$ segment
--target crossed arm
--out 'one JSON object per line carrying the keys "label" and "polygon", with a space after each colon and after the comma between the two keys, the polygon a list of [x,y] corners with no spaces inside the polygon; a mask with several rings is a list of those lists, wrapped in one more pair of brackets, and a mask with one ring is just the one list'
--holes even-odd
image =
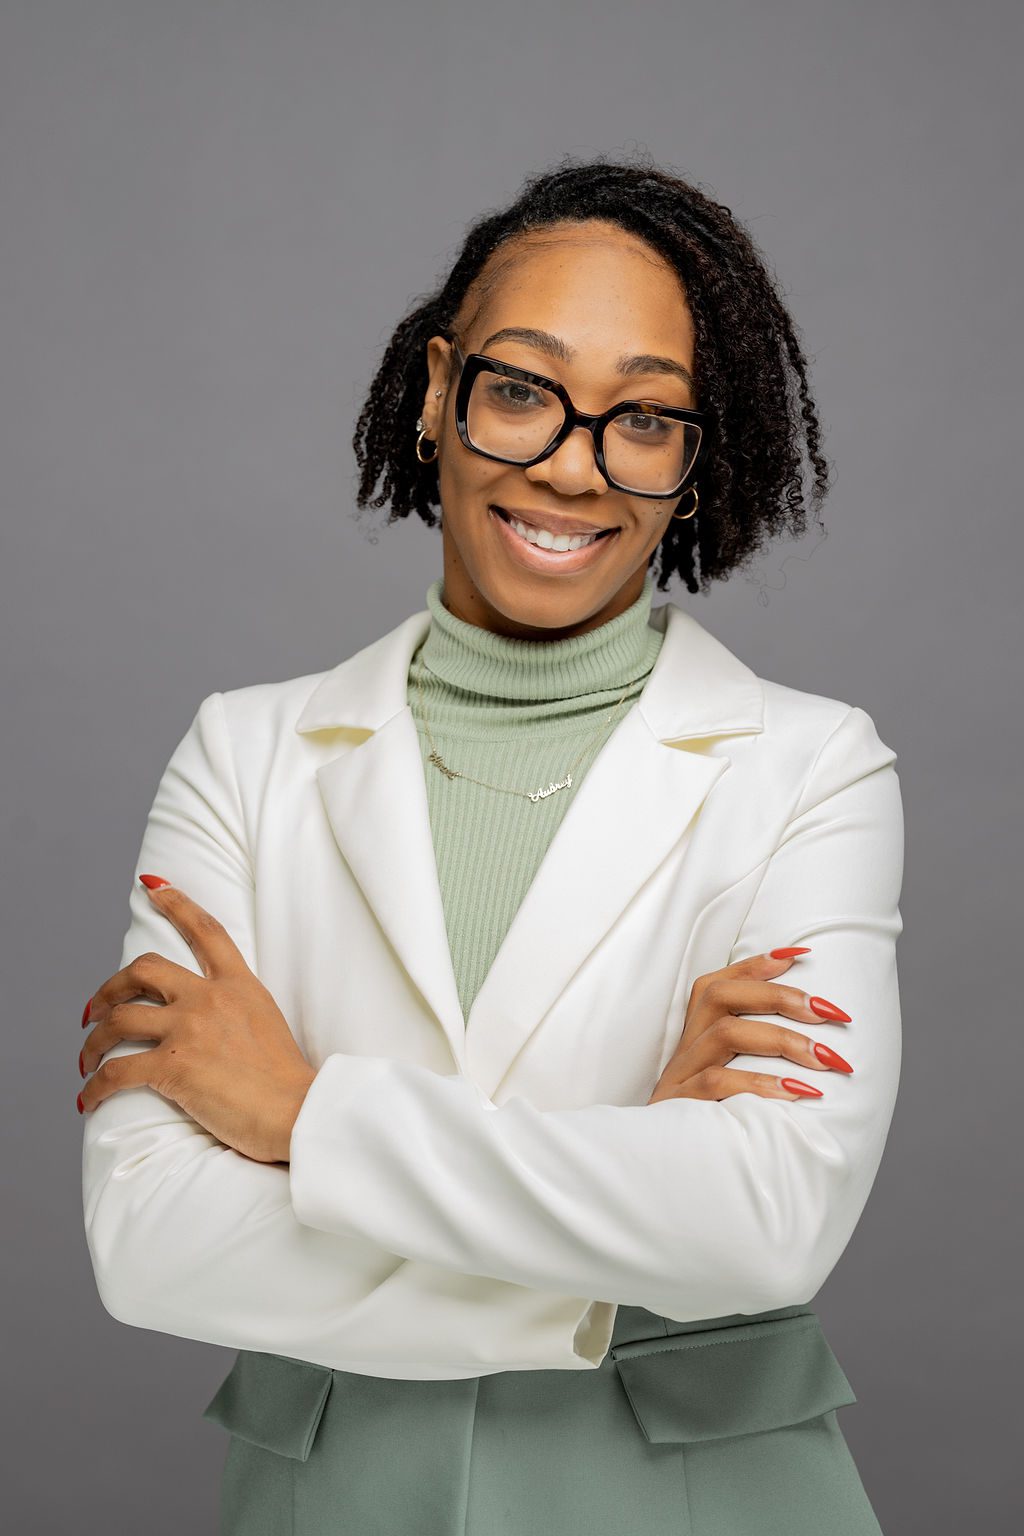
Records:
{"label": "crossed arm", "polygon": [[[768,863],[729,959],[760,952],[780,941],[811,945],[829,989],[852,1013],[857,1069],[818,1100],[794,1104],[743,1093],[715,1102],[682,1097],[649,1105],[540,1110],[519,1096],[497,1107],[467,1078],[384,1057],[332,1053],[306,1082],[289,1137],[289,1164],[253,1161],[153,1086],[141,1082],[110,1093],[86,1116],[83,1161],[84,1221],[98,1287],[106,1309],[125,1322],[217,1343],[302,1355],[405,1258],[539,1290],[636,1304],[681,1319],[749,1312],[811,1299],[851,1237],[878,1169],[895,1101],[900,1064],[900,1017],[895,952],[903,861],[902,803],[893,757],[862,710],[846,713],[820,750],[789,825]],[[163,773],[147,823],[137,866],[169,877],[224,926],[248,966],[254,958],[252,877],[221,694],[206,698]],[[154,951],[199,976],[196,953],[136,883],[120,966]],[[104,1061],[161,1047],[135,1040],[114,1046]]]}

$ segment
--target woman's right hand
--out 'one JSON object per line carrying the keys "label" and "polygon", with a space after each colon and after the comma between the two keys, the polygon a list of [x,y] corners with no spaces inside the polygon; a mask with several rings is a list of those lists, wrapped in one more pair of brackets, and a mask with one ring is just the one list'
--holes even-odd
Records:
{"label": "woman's right hand", "polygon": [[801,1023],[848,1023],[849,1016],[827,1000],[770,979],[786,972],[797,955],[780,951],[752,957],[698,977],[692,986],[679,1045],[664,1069],[648,1102],[683,1097],[717,1100],[742,1092],[791,1101],[808,1096],[821,1097],[821,1091],[797,1079],[729,1068],[724,1065],[738,1054],[756,1054],[789,1059],[803,1068],[852,1072],[854,1068],[828,1046],[782,1025],[741,1016],[745,1013],[776,1013]]}

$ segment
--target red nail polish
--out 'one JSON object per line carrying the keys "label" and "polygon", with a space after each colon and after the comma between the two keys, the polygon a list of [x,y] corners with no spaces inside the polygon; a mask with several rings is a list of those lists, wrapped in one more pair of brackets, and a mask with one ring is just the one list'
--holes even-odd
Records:
{"label": "red nail polish", "polygon": [[822,1096],[822,1090],[813,1087],[798,1080],[791,1078],[784,1078],[780,1080],[782,1085],[787,1091],[807,1096]]}
{"label": "red nail polish", "polygon": [[809,999],[809,1005],[813,1011],[821,1017],[840,1022],[851,1022],[851,1016],[846,1013],[834,1004],[821,997],[814,996]]}
{"label": "red nail polish", "polygon": [[78,1112],[83,1113],[84,1108],[83,1101],[83,1097],[81,1092],[78,1093],[76,1101]]}
{"label": "red nail polish", "polygon": [[772,958],[789,958],[810,952],[809,947],[784,947],[771,950],[769,953]]}
{"label": "red nail polish", "polygon": [[84,1029],[87,1025],[89,1020],[92,998],[90,997],[86,1004],[83,1012],[81,1024]]}
{"label": "red nail polish", "polygon": [[814,1053],[821,1062],[828,1067],[846,1073],[853,1073],[853,1067],[843,1059],[840,1055],[827,1045],[817,1041],[813,1046]]}
{"label": "red nail polish", "polygon": [[171,882],[161,877],[150,874],[140,874],[139,879],[149,890],[158,889],[170,885]]}
{"label": "red nail polish", "polygon": [[84,1053],[84,1048],[80,1051],[79,1058],[79,1066],[80,1076],[85,1077],[86,1073],[84,1067],[83,1057]]}

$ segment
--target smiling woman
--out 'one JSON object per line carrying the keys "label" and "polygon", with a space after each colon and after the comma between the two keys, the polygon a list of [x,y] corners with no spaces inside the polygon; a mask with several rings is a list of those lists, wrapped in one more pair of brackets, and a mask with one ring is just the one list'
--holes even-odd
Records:
{"label": "smiling woman", "polygon": [[[361,471],[358,505],[390,506],[389,523],[414,512],[432,527],[443,507],[445,582],[454,612],[501,633],[552,639],[610,619],[638,596],[650,567],[661,590],[675,573],[696,593],[753,559],[773,535],[806,531],[806,498],[816,510],[827,493],[829,473],[797,328],[759,251],[728,208],[651,163],[574,162],[567,156],[563,168],[531,177],[514,203],[473,225],[447,278],[395,330],[357,424],[354,445]],[[583,560],[546,561],[497,529],[491,510],[554,536],[614,528],[614,545]],[[407,446],[420,433],[416,456]]]}
{"label": "smiling woman", "polygon": [[802,448],[819,502],[828,480],[797,333],[755,248],[726,207],[651,164],[589,161],[533,177],[512,206],[475,224],[444,283],[396,328],[357,424],[360,501],[441,526],[442,564],[418,613],[319,673],[207,695],[162,774],[142,840],[119,971],[96,989],[83,1056],[85,1226],[101,1299],[115,1318],[239,1351],[204,1415],[231,1433],[222,1489],[221,1536],[322,1536],[339,1530],[423,1536],[880,1536],[835,1413],[855,1398],[809,1304],[850,1241],[878,1169],[895,1101],[901,1048],[896,967],[904,825],[894,754],[863,709],[762,678],[674,601],[652,608],[653,590],[679,575],[692,593],[725,577],[780,529],[801,530]]}

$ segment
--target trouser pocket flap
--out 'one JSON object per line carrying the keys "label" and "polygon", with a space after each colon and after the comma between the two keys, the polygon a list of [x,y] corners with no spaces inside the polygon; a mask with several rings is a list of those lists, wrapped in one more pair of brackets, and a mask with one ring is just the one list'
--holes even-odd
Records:
{"label": "trouser pocket flap", "polygon": [[333,1380],[331,1369],[309,1362],[261,1352],[241,1351],[223,1382],[201,1416],[227,1429],[230,1433],[263,1448],[304,1461],[308,1459]]}
{"label": "trouser pocket flap", "polygon": [[759,1432],[798,1423],[857,1400],[824,1335],[817,1314],[807,1313],[781,1319],[640,1340],[611,1346],[610,1352],[643,1434],[652,1442],[697,1441]]}

